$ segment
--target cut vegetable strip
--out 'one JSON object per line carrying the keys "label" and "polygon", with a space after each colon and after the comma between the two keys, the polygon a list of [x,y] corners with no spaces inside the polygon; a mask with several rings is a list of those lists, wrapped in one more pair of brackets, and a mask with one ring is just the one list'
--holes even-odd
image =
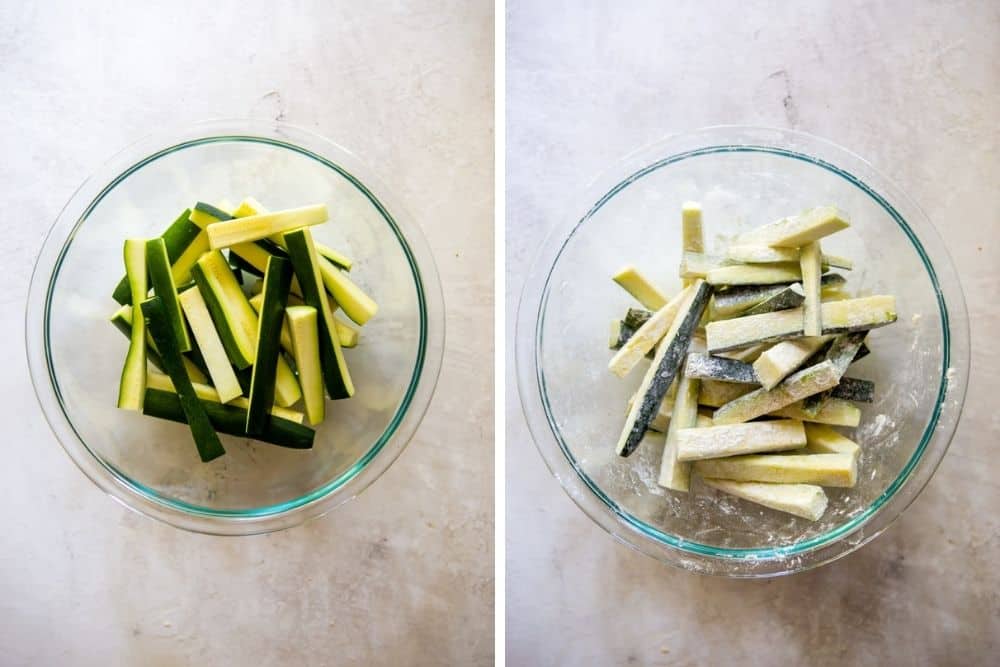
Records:
{"label": "cut vegetable strip", "polygon": [[[707,323],[706,330],[708,352],[714,353],[761,342],[776,341],[803,335],[803,312],[800,308]],[[888,295],[879,295],[840,301],[822,303],[821,314],[824,327],[823,334],[852,332],[884,326],[896,321],[896,308],[895,297]]]}
{"label": "cut vegetable strip", "polygon": [[756,376],[763,387],[769,390],[773,388],[782,380],[796,370],[831,338],[830,336],[815,337],[784,341],[778,343],[760,355],[752,365]]}
{"label": "cut vegetable strip", "polygon": [[197,202],[192,211],[190,217],[191,221],[197,225],[202,229],[206,228],[210,225],[222,221],[232,220],[234,216],[227,210],[222,209],[229,209],[224,203],[219,206],[215,206],[201,202]]}
{"label": "cut vegetable strip", "polygon": [[704,280],[713,285],[762,285],[795,282],[801,279],[801,273],[797,264],[788,263],[786,264],[764,264],[724,266],[708,271]]}
{"label": "cut vegetable strip", "polygon": [[309,306],[291,306],[286,309],[286,320],[287,320],[306,411],[310,422],[315,425],[324,420],[325,412],[325,401],[319,343],[317,310]]}
{"label": "cut vegetable strip", "polygon": [[688,354],[685,364],[685,375],[699,379],[709,379],[744,384],[759,384],[752,365],[741,361],[699,353],[692,352]]}
{"label": "cut vegetable strip", "polygon": [[655,287],[633,266],[628,265],[615,274],[612,279],[642,304],[645,308],[655,311],[663,307],[669,300]]}
{"label": "cut vegetable strip", "polygon": [[[866,330],[842,335],[835,337],[825,355],[825,359],[832,362],[840,380],[859,351],[867,334]],[[829,395],[831,389],[809,397],[803,401],[803,410],[808,414],[815,414]]]}
{"label": "cut vegetable strip", "polygon": [[735,399],[717,409],[713,414],[713,421],[717,424],[728,424],[744,422],[782,408],[795,402],[834,386],[840,381],[832,362],[826,361],[820,364],[806,368],[792,375],[770,391],[762,388]]}
{"label": "cut vegetable strip", "polygon": [[[167,372],[177,392],[176,397],[171,397],[179,403],[186,421],[190,427],[201,461],[206,462],[223,455],[225,451],[207,415],[204,404],[199,400],[184,369],[180,352],[161,297],[154,297],[141,303],[141,313],[149,322],[150,331],[159,351]],[[147,415],[155,412],[155,407],[147,403],[144,410]]]}
{"label": "cut vegetable strip", "polygon": [[148,240],[145,247],[147,272],[154,295],[160,297],[165,311],[171,326],[180,351],[186,352],[191,350],[191,343],[178,299],[177,289],[172,277],[165,244],[162,238]]}
{"label": "cut vegetable strip", "polygon": [[773,454],[769,455],[752,455],[700,461],[693,464],[693,469],[702,477],[758,482],[814,484],[831,487],[854,487],[857,477],[857,458],[850,454]]}
{"label": "cut vegetable strip", "polygon": [[[274,415],[268,422],[263,432],[252,437],[259,441],[294,449],[308,449],[312,447],[315,431],[301,424]],[[246,410],[230,405],[206,401],[198,401],[206,415],[211,427],[222,433],[235,436],[248,437],[243,428],[246,418]],[[146,409],[144,413],[150,416],[183,423],[185,416],[179,396],[172,393],[148,388],[146,392]]]}
{"label": "cut vegetable strip", "polygon": [[700,253],[704,252],[704,242],[702,226],[702,209],[700,203],[689,201],[683,203],[681,211],[682,215],[682,232],[683,250],[693,252]]}
{"label": "cut vegetable strip", "polygon": [[672,409],[672,414],[667,431],[658,480],[658,485],[677,491],[688,492],[690,484],[690,464],[680,460],[678,456],[678,433],[687,428],[695,426],[698,420],[697,407],[700,381],[681,375],[677,384],[677,393]]}
{"label": "cut vegetable strip", "polygon": [[[656,414],[650,422],[648,428],[651,430],[665,433],[669,425],[675,399],[677,383],[674,383],[661,402]],[[632,408],[636,397],[633,395],[628,399],[626,407],[626,416]]]}
{"label": "cut vegetable strip", "polygon": [[354,262],[345,255],[321,243],[316,243],[317,251],[320,256],[328,261],[338,268],[346,271],[350,271]]}
{"label": "cut vegetable strip", "polygon": [[801,421],[791,420],[776,420],[771,421],[724,425],[714,425],[708,428],[681,428],[677,434],[677,458],[682,461],[691,461],[724,457],[745,454],[800,449],[806,445],[806,434]]}
{"label": "cut vegetable strip", "polygon": [[832,206],[821,206],[807,211],[800,215],[782,219],[751,231],[738,237],[737,244],[760,244],[779,247],[799,247],[848,227],[849,223],[847,215]]}
{"label": "cut vegetable strip", "polygon": [[619,350],[634,334],[636,330],[629,326],[623,321],[619,320],[612,320],[610,325],[609,342],[609,349]]}
{"label": "cut vegetable strip", "polygon": [[713,319],[720,319],[734,316],[769,299],[787,289],[788,285],[756,285],[734,286],[715,293],[710,308],[710,314]]}
{"label": "cut vegetable strip", "polygon": [[320,204],[252,216],[211,224],[206,229],[211,249],[217,249],[231,246],[235,244],[258,240],[298,228],[323,223],[329,218],[326,205]]}
{"label": "cut vegetable strip", "polygon": [[652,317],[653,312],[643,309],[629,308],[622,320],[627,326],[633,329],[638,329]]}
{"label": "cut vegetable strip", "polygon": [[[359,338],[359,333],[348,325],[342,322],[334,316],[334,323],[340,343],[343,348],[352,348],[357,346]],[[280,345],[290,354],[294,354],[286,317],[282,324]],[[256,312],[259,313],[262,300],[262,294],[256,294],[248,300]],[[290,293],[288,300],[288,306],[303,305],[303,302]]]}
{"label": "cut vegetable strip", "polygon": [[710,487],[751,502],[779,511],[791,514],[816,522],[824,513],[828,505],[828,499],[821,486],[805,484],[780,484],[760,482],[743,482],[723,479],[703,478],[703,482]]}
{"label": "cut vegetable strip", "polygon": [[237,369],[245,369],[253,364],[255,357],[257,317],[224,258],[218,250],[206,254],[198,260],[191,273],[205,301],[230,360]]}
{"label": "cut vegetable strip", "polygon": [[733,265],[734,263],[724,257],[695,252],[684,252],[682,258],[679,269],[679,274],[681,278],[688,280],[699,278],[705,279],[708,273],[717,269]]}
{"label": "cut vegetable strip", "polygon": [[[352,268],[353,262],[350,258],[323,244],[315,242],[317,253],[337,267],[347,271]],[[232,215],[237,218],[246,217],[269,213],[267,209],[253,197],[246,197]],[[281,247],[286,248],[282,234],[271,235],[270,240]],[[300,294],[293,281],[293,293]]]}
{"label": "cut vegetable strip", "polygon": [[635,366],[664,336],[669,329],[683,304],[690,298],[691,288],[689,287],[679,293],[661,308],[627,340],[609,362],[608,367],[611,372],[619,377],[625,377]]}
{"label": "cut vegetable strip", "polygon": [[[147,389],[154,389],[167,392],[176,393],[173,383],[167,375],[150,371],[147,375]],[[221,404],[220,396],[216,389],[208,384],[192,381],[192,385],[197,396],[203,401],[209,401]],[[273,405],[270,410],[272,415],[301,424],[305,420],[305,415],[299,411],[282,407],[278,405]],[[242,396],[238,396],[226,404],[246,410],[249,406],[249,400]]]}
{"label": "cut vegetable strip", "polygon": [[196,289],[188,289],[180,295],[179,299],[195,339],[201,349],[209,374],[222,402],[226,404],[243,393],[241,388],[200,291]]}
{"label": "cut vegetable strip", "polygon": [[[123,305],[111,318],[111,323],[128,338],[131,338],[132,320],[132,305]],[[146,358],[156,368],[163,372],[163,365],[147,327],[146,332]],[[192,382],[208,383],[208,376],[192,362],[186,355],[182,359],[187,373]]]}
{"label": "cut vegetable strip", "polygon": [[857,457],[860,453],[860,447],[852,440],[844,436],[827,425],[808,423],[804,426],[807,440],[806,452],[812,454],[826,453],[841,454],[847,454]]}
{"label": "cut vegetable strip", "polygon": [[822,334],[823,326],[821,308],[821,286],[820,282],[822,273],[820,245],[818,241],[807,244],[801,248],[800,261],[800,266],[803,279],[802,284],[805,298],[803,306],[803,314],[804,322],[803,331],[806,336],[818,336]]}
{"label": "cut vegetable strip", "polygon": [[330,397],[334,399],[348,398],[354,394],[354,387],[344,358],[331,309],[322,281],[319,268],[319,263],[312,237],[308,227],[284,235],[294,270],[302,287],[306,304],[316,309],[318,313],[320,353],[324,379]]}
{"label": "cut vegetable strip", "polygon": [[804,302],[805,298],[801,283],[793,283],[771,297],[752,307],[745,311],[742,316],[754,315],[799,307]]}
{"label": "cut vegetable strip", "polygon": [[860,424],[861,410],[844,399],[830,398],[815,415],[806,415],[801,408],[801,401],[781,409],[771,412],[769,416],[783,417],[802,420],[803,421],[837,426],[856,427]]}
{"label": "cut vegetable strip", "polygon": [[[120,379],[117,408],[142,411],[145,388],[146,364],[146,330],[144,318],[136,316],[131,323],[130,342]],[[129,239],[124,242],[123,253],[127,279],[133,303],[138,303],[145,299],[148,290],[145,248],[145,240]]]}
{"label": "cut vegetable strip", "polygon": [[762,343],[720,353],[716,355],[749,363],[753,363],[757,359],[765,352],[772,347],[772,343]]}
{"label": "cut vegetable strip", "polygon": [[320,270],[323,284],[335,301],[347,316],[358,325],[363,325],[377,313],[378,307],[375,301],[365,293],[343,273],[329,262],[317,255],[317,264]]}
{"label": "cut vegetable strip", "polygon": [[711,293],[711,287],[703,281],[698,280],[688,288],[688,297],[679,310],[670,329],[662,341],[637,393],[638,398],[630,411],[615,451],[622,456],[629,456],[637,446],[671,384],[688,349],[695,329],[700,321]]}
{"label": "cut vegetable strip", "polygon": [[[774,247],[761,244],[757,245],[733,245],[726,249],[726,257],[734,261],[751,264],[755,263],[800,262],[800,249],[796,247]],[[822,254],[822,266],[834,267],[849,270],[853,269],[853,262],[846,258],[834,255]]]}
{"label": "cut vegetable strip", "polygon": [[255,362],[253,367],[246,426],[246,432],[252,436],[263,432],[269,417],[269,409],[275,399],[277,369],[280,356],[280,336],[292,275],[291,263],[285,259],[273,256],[269,261],[265,274],[261,309],[258,323]]}
{"label": "cut vegetable strip", "polygon": [[[197,226],[190,222],[188,218],[190,210],[186,208],[161,235],[165,243],[170,263],[174,263],[199,234],[200,230]],[[129,305],[133,303],[131,299],[131,289],[126,275],[121,278],[114,291],[112,296],[120,305]]]}

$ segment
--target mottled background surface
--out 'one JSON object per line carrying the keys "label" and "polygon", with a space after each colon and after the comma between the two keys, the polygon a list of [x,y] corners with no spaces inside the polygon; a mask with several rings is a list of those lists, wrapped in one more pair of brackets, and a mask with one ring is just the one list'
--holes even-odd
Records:
{"label": "mottled background surface", "polygon": [[[20,2],[0,1],[0,200],[4,208],[0,253],[7,277],[0,295],[0,345],[6,365],[0,381],[4,462],[0,470],[0,665],[324,665],[491,664],[493,651],[493,323],[493,9],[490,2],[431,0],[389,3],[305,2]],[[100,493],[69,461],[46,426],[31,390],[23,350],[23,312],[30,271],[46,230],[78,184],[119,148],[163,126],[210,117],[279,118],[326,135],[354,151],[378,173],[423,227],[439,264],[448,316],[448,343],[437,394],[419,433],[391,470],[357,500],[310,524],[269,536],[227,539],[188,534],[133,514]]]}
{"label": "mottled background surface", "polygon": [[508,4],[507,329],[511,336],[524,274],[545,232],[585,204],[572,199],[595,175],[625,154],[673,132],[721,123],[762,124],[803,130],[829,138],[864,156],[912,195],[935,222],[960,270],[971,318],[972,370],[964,417],[940,471],[908,512],[877,541],[835,564],[795,577],[756,582],[711,579],[673,570],[616,543],[579,511],[549,474],[531,442],[510,373],[507,388],[507,652],[509,665],[684,665],[986,665],[1000,661],[1000,491],[998,462],[1000,357],[992,340],[1000,326],[1000,165],[998,161],[1000,93],[1000,8],[996,2],[756,2],[542,3],[513,0]]}

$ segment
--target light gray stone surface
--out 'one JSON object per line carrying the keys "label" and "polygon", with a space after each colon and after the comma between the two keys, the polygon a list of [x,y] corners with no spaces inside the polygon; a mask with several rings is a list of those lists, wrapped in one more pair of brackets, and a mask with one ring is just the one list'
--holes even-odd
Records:
{"label": "light gray stone surface", "polygon": [[668,568],[615,542],[580,512],[548,473],[527,432],[511,372],[507,386],[507,658],[514,665],[986,665],[1000,660],[1000,489],[997,458],[1000,355],[992,341],[1000,325],[1000,179],[998,115],[1000,108],[1000,7],[996,2],[715,2],[582,3],[510,1],[508,5],[507,132],[507,332],[511,337],[522,278],[546,230],[585,204],[572,198],[599,172],[626,153],[675,132],[721,123],[759,124],[799,129],[826,137],[866,157],[918,200],[939,228],[959,269],[971,316],[972,369],[965,412],[948,456],[921,497],[884,535],[855,554],[811,573],[755,583],[695,576]]}
{"label": "light gray stone surface", "polygon": [[[0,2],[0,201],[4,205],[2,257],[6,279],[1,295],[0,341],[7,366],[0,379],[5,458],[0,470],[0,665],[320,665],[493,664],[493,361],[490,353],[493,330],[493,9],[490,2],[426,0],[392,3],[323,2],[100,2]],[[23,312],[30,271],[46,230],[78,184],[119,148],[161,127],[206,117],[275,117],[320,132],[354,151],[378,173],[423,227],[438,262],[448,314],[447,349],[436,398],[417,436],[394,466],[361,497],[325,518],[272,536],[230,539],[191,535],[133,514],[99,492],[66,457],[46,425],[31,390],[23,350]]]}

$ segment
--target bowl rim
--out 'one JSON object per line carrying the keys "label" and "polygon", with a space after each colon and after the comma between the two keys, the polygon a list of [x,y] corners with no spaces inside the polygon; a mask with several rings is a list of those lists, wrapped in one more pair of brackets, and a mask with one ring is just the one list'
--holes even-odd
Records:
{"label": "bowl rim", "polygon": [[[540,248],[526,278],[517,310],[515,339],[518,388],[522,410],[539,453],[564,490],[588,516],[621,543],[664,562],[693,571],[735,577],[775,576],[810,569],[852,552],[884,531],[921,492],[940,462],[953,437],[964,402],[968,378],[969,350],[968,316],[960,283],[944,244],[924,212],[902,190],[862,158],[828,140],[799,131],[753,126],[723,125],[672,135],[629,153],[598,176],[575,201],[595,202],[580,219],[569,216],[555,225]],[[942,374],[936,407],[913,454],[898,476],[870,506],[841,525],[813,538],[777,547],[733,549],[700,544],[668,534],[635,517],[611,500],[574,460],[547,405],[544,372],[537,357],[552,271],[575,232],[603,205],[631,183],[660,168],[689,157],[720,152],[766,152],[806,161],[834,172],[870,196],[895,220],[920,256],[935,289],[942,321]],[[930,254],[919,238],[929,240]],[[907,211],[906,219],[896,209]]]}
{"label": "bowl rim", "polygon": [[[56,439],[81,471],[106,493],[129,509],[185,530],[218,535],[249,535],[284,529],[323,515],[357,496],[388,469],[411,440],[430,405],[440,373],[445,339],[443,294],[433,254],[419,226],[375,173],[350,150],[312,131],[285,122],[235,118],[205,120],[173,127],[139,139],[107,159],[75,190],[47,232],[32,270],[25,317],[25,338],[29,372],[37,400]],[[264,507],[235,510],[217,510],[162,496],[97,456],[76,430],[65,410],[51,359],[48,331],[49,304],[61,262],[75,234],[106,194],[146,164],[179,150],[212,143],[239,141],[260,143],[301,154],[340,174],[365,196],[397,237],[411,270],[418,301],[420,334],[410,383],[396,411],[377,440],[353,465],[332,480],[296,499]]]}

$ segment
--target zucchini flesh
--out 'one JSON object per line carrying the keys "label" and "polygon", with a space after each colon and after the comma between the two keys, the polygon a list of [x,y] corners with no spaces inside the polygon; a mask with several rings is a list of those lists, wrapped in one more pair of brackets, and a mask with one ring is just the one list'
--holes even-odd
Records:
{"label": "zucchini flesh", "polygon": [[684,375],[699,379],[709,379],[742,384],[759,384],[752,365],[741,361],[699,353],[688,353],[685,363]]}
{"label": "zucchini flesh", "polygon": [[696,202],[684,202],[682,206],[682,242],[684,251],[700,253],[704,253],[704,241],[702,225],[702,209],[700,204]]}
{"label": "zucchini flesh", "polygon": [[702,477],[729,479],[740,481],[783,483],[799,483],[833,487],[854,487],[857,477],[857,458],[850,454],[763,454],[714,459],[695,462],[692,467]]}
{"label": "zucchini flesh", "polygon": [[[313,445],[315,431],[301,424],[272,415],[262,432],[251,437],[262,442],[293,449],[310,449]],[[206,401],[201,401],[196,398],[210,421],[211,426],[221,433],[236,436],[248,437],[244,429],[246,418],[246,410],[230,405]],[[179,396],[170,392],[147,388],[145,414],[155,417],[178,422],[185,422],[185,416]]]}
{"label": "zucchini flesh", "polygon": [[788,263],[780,263],[778,264],[763,264],[723,266],[709,270],[706,274],[705,280],[713,285],[762,285],[795,282],[801,279],[801,272],[798,264]]}
{"label": "zucchini flesh", "polygon": [[847,215],[832,206],[822,206],[808,210],[800,215],[782,219],[751,231],[738,237],[737,244],[760,244],[779,247],[800,247],[848,227],[849,223]]}
{"label": "zucchini flesh", "polygon": [[198,260],[191,273],[205,301],[230,360],[237,369],[245,369],[253,364],[255,357],[257,317],[224,258],[219,250],[206,254]]}
{"label": "zucchini flesh", "polygon": [[[756,263],[799,262],[801,258],[801,252],[799,248],[789,247],[772,247],[765,245],[733,245],[726,249],[726,257],[734,261],[751,264]],[[853,263],[850,259],[834,255],[823,254],[821,264],[825,267],[834,267],[849,270],[853,269]]]}
{"label": "zucchini flesh", "polygon": [[826,361],[820,364],[806,368],[790,376],[772,390],[758,389],[733,400],[719,408],[713,414],[713,422],[720,425],[744,422],[774,411],[807,397],[833,387],[840,381],[832,362]]}
{"label": "zucchini flesh", "polygon": [[708,273],[713,270],[724,267],[733,265],[734,263],[724,257],[696,252],[684,251],[679,267],[679,275],[682,279],[689,280],[696,278],[700,278],[705,279]]}
{"label": "zucchini flesh", "polygon": [[305,303],[317,310],[321,365],[328,394],[334,399],[348,398],[354,394],[354,387],[343,355],[332,312],[323,284],[317,255],[310,230],[303,228],[284,235],[289,255],[296,275],[302,288]]}
{"label": "zucchini flesh", "polygon": [[[120,379],[117,407],[141,412],[143,405],[146,371],[146,327],[143,317],[134,317],[131,322],[130,343]],[[124,242],[123,256],[132,301],[137,303],[145,298],[148,290],[147,278],[145,244],[143,240],[129,239]]]}
{"label": "zucchini flesh", "polygon": [[316,243],[317,252],[324,258],[340,269],[347,271],[351,270],[353,262],[349,257],[321,243]]}
{"label": "zucchini flesh", "polygon": [[264,239],[290,230],[326,222],[329,216],[325,204],[314,205],[245,217],[211,224],[206,228],[211,249],[217,249],[227,247],[237,244]]}
{"label": "zucchini flesh", "polygon": [[171,326],[180,351],[187,352],[191,350],[191,343],[178,298],[177,289],[173,279],[165,244],[162,238],[147,240],[145,249],[147,270],[154,295],[160,297],[169,322]]}
{"label": "zucchini flesh", "polygon": [[725,457],[743,454],[799,449],[806,446],[807,440],[802,421],[788,419],[725,425],[714,425],[708,428],[683,428],[678,433],[677,456],[680,461],[691,461]]}
{"label": "zucchini flesh", "polygon": [[342,322],[334,315],[333,319],[338,338],[343,348],[352,348],[356,347],[359,341],[360,335],[358,331],[347,324]]}
{"label": "zucchini flesh", "polygon": [[217,206],[210,205],[203,202],[197,202],[191,212],[190,217],[191,222],[192,222],[204,230],[210,225],[222,221],[230,220],[234,217],[228,211],[230,207],[227,203],[221,203]]}
{"label": "zucchini flesh", "polygon": [[220,402],[227,403],[243,394],[240,385],[204,300],[199,289],[187,289],[180,295],[179,299],[195,339],[201,351],[209,374],[218,393]]}
{"label": "zucchini flesh", "polygon": [[[163,233],[161,237],[165,242],[170,263],[174,263],[199,234],[201,230],[188,219],[190,209],[185,209]],[[112,295],[115,301],[122,305],[129,305],[133,303],[127,275],[121,278]]]}
{"label": "zucchini flesh", "polygon": [[670,328],[682,306],[690,299],[692,288],[688,287],[679,293],[660,309],[627,340],[609,362],[608,367],[611,372],[619,377],[625,377],[639,362],[664,336]]}
{"label": "zucchini flesh", "polygon": [[691,464],[678,459],[678,432],[698,423],[697,400],[700,389],[700,380],[687,377],[682,373],[677,383],[677,392],[673,404],[659,471],[658,484],[666,488],[686,493],[690,486]]}
{"label": "zucchini flesh", "polygon": [[265,275],[261,309],[258,319],[257,344],[249,398],[250,406],[247,412],[246,432],[255,435],[262,432],[269,417],[269,408],[274,402],[277,367],[280,354],[280,334],[292,276],[292,269],[289,260],[272,256],[269,261]]}
{"label": "zucchini flesh", "polygon": [[[177,394],[169,377],[161,373],[151,372],[147,374],[147,389],[155,389]],[[222,403],[220,396],[216,389],[210,385],[201,382],[191,381],[197,397],[203,401]],[[304,413],[291,409],[285,408],[275,404],[271,407],[270,411],[273,416],[292,421],[301,424],[305,418]],[[249,400],[243,396],[238,396],[226,404],[246,410],[249,406]]]}
{"label": "zucchini flesh", "polygon": [[655,311],[666,305],[668,299],[633,266],[629,265],[623,268],[611,278],[645,307],[650,310]]}
{"label": "zucchini flesh", "polygon": [[286,318],[305,407],[305,411],[311,424],[317,424],[323,421],[325,414],[325,401],[319,343],[318,314],[315,308],[308,306],[291,306],[286,308]]}
{"label": "zucchini flesh", "polygon": [[809,484],[784,484],[761,482],[743,482],[709,477],[701,479],[707,486],[759,505],[814,521],[818,520],[824,513],[828,505],[828,499],[821,486]]}
{"label": "zucchini flesh", "polygon": [[682,361],[689,348],[694,331],[700,322],[712,290],[706,282],[697,279],[688,289],[688,297],[675,316],[673,324],[663,339],[637,393],[637,400],[630,411],[615,451],[621,456],[628,456],[635,450],[670,386],[673,382]]}
{"label": "zucchini flesh", "polygon": [[819,242],[812,242],[802,247],[800,257],[800,267],[802,275],[802,287],[804,292],[803,315],[804,320],[803,331],[805,336],[820,336],[823,328],[821,309],[821,286],[820,282],[822,273],[821,258],[821,250]]}
{"label": "zucchini flesh", "polygon": [[849,402],[838,398],[830,398],[815,415],[806,415],[801,408],[801,402],[794,403],[781,409],[769,413],[770,416],[785,417],[810,422],[837,426],[856,427],[860,424],[861,411]]}
{"label": "zucchini flesh", "polygon": [[[148,320],[151,333],[159,351],[167,372],[177,392],[175,399],[180,405],[183,415],[191,430],[201,461],[206,462],[223,455],[225,451],[209,419],[203,403],[199,400],[185,371],[175,337],[161,297],[154,297],[142,302],[141,309],[143,316]],[[145,410],[148,415],[150,409],[156,410],[147,405]]]}
{"label": "zucchini flesh", "polygon": [[358,286],[337,268],[328,261],[317,255],[317,263],[321,272],[322,282],[336,303],[350,319],[359,325],[363,325],[377,313],[378,307],[375,301],[361,290]]}
{"label": "zucchini flesh", "polygon": [[[714,353],[762,342],[767,342],[802,336],[804,312],[801,308],[800,308],[707,323],[706,330],[708,352]],[[833,334],[864,330],[887,325],[897,320],[895,297],[886,294],[866,297],[825,303],[821,304],[821,315],[823,323],[823,334]]]}
{"label": "zucchini flesh", "polygon": [[807,441],[806,453],[830,453],[849,454],[856,457],[860,454],[860,447],[853,441],[826,425],[808,423],[804,425]]}

